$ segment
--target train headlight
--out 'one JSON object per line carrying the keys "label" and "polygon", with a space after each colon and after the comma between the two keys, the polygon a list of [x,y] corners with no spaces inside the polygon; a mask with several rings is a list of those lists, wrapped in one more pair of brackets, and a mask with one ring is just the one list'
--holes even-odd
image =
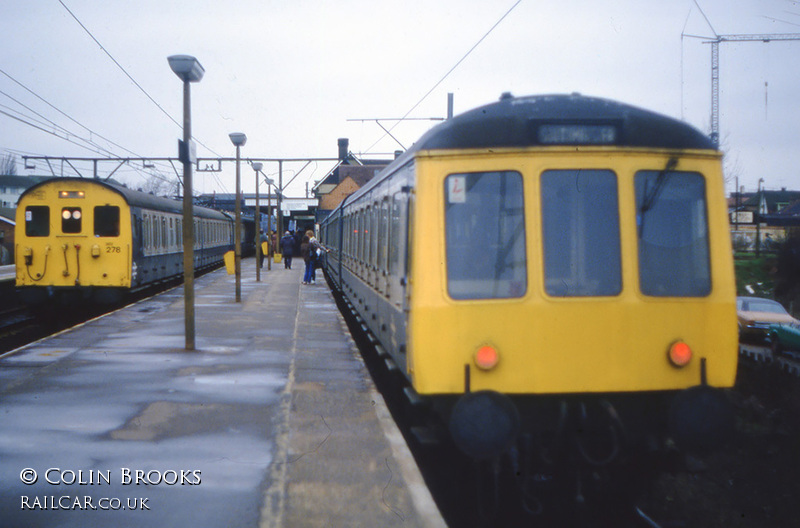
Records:
{"label": "train headlight", "polygon": [[684,367],[692,360],[693,353],[689,345],[682,341],[677,341],[670,346],[668,353],[669,360],[675,367]]}
{"label": "train headlight", "polygon": [[474,362],[477,367],[483,370],[492,370],[499,362],[499,355],[497,351],[493,346],[486,345],[479,348],[474,355]]}

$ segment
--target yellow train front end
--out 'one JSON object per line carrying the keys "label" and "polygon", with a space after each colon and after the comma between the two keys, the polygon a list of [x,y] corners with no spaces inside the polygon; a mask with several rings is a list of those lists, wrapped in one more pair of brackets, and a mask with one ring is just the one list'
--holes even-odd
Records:
{"label": "yellow train front end", "polygon": [[[738,363],[734,275],[720,155],[716,150],[679,150],[601,146],[540,147],[420,151],[415,155],[417,188],[413,208],[409,291],[408,368],[414,389],[421,395],[483,394],[502,399],[535,396],[633,400],[646,393],[668,396],[672,424],[688,443],[705,444],[703,425],[720,418],[720,430],[712,435],[726,434],[727,411],[717,388],[733,386]],[[481,412],[502,416],[507,403],[482,403],[478,401],[452,413],[472,427],[507,427],[516,432],[519,425],[478,421]],[[465,451],[488,448],[479,442]]]}
{"label": "yellow train front end", "polygon": [[[19,199],[16,222],[16,285],[23,300],[30,304],[43,304],[57,298],[63,303],[86,300],[114,302],[118,296],[113,293],[131,287],[132,242],[131,237],[131,213],[123,195],[108,186],[77,178],[51,179],[30,189]],[[98,299],[96,295],[111,295],[114,299]]]}

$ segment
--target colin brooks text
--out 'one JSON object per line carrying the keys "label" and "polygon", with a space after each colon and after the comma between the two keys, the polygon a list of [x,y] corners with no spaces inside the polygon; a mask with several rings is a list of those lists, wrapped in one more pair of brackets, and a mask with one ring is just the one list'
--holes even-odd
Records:
{"label": "colin brooks text", "polygon": [[[201,470],[142,470],[126,468],[120,468],[117,479],[112,477],[112,470],[75,470],[56,468],[49,468],[41,475],[48,484],[55,485],[110,485],[114,480],[122,485],[145,485],[150,486],[165,485],[169,486],[200,485],[202,481]],[[28,468],[19,473],[23,483],[30,485],[36,483],[40,477],[35,470]]]}

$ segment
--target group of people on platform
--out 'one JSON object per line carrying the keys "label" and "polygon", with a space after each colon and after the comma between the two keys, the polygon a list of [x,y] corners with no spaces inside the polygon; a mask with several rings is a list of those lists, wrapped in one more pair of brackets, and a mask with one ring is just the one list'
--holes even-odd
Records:
{"label": "group of people on platform", "polygon": [[[272,232],[272,239],[269,244],[271,248],[279,247],[285,269],[291,269],[292,265],[293,257],[298,256],[302,257],[305,267],[304,275],[302,284],[315,284],[315,270],[319,265],[321,256],[326,251],[319,243],[315,237],[312,230],[303,231],[298,229],[296,232],[286,231],[278,243],[276,233]],[[260,237],[261,242],[267,242],[268,240],[262,229]],[[264,252],[262,252],[259,266],[263,266]]]}

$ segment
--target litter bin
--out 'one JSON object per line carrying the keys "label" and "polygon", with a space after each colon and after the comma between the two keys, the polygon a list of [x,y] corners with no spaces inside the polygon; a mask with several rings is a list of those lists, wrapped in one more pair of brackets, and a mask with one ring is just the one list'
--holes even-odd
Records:
{"label": "litter bin", "polygon": [[235,274],[235,251],[229,251],[224,254],[224,261],[226,269],[228,274],[231,275]]}

